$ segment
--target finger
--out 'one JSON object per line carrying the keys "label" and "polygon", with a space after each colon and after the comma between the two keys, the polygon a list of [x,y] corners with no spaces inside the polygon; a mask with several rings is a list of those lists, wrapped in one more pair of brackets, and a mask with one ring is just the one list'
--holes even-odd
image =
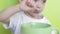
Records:
{"label": "finger", "polygon": [[31,2],[31,0],[27,0],[27,2]]}
{"label": "finger", "polygon": [[29,7],[33,8],[34,7],[30,2],[26,2],[26,5]]}
{"label": "finger", "polygon": [[28,0],[22,0],[22,2],[26,2]]}
{"label": "finger", "polygon": [[19,0],[21,4],[22,3],[24,3],[28,0]]}

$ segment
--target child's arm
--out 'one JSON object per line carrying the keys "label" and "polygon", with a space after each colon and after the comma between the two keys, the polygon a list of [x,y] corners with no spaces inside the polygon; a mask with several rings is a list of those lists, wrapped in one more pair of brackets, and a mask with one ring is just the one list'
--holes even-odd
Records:
{"label": "child's arm", "polygon": [[27,6],[26,2],[28,1],[26,0],[24,0],[20,2],[21,3],[17,5],[6,9],[4,11],[0,12],[0,22],[5,22],[9,21],[10,16],[11,16],[16,13],[20,10],[24,11],[28,11],[33,8],[30,8],[32,7]]}
{"label": "child's arm", "polygon": [[10,16],[11,16],[20,10],[19,8],[19,4],[14,6],[13,6],[4,10],[5,11],[0,12],[0,22],[6,21],[9,20]]}

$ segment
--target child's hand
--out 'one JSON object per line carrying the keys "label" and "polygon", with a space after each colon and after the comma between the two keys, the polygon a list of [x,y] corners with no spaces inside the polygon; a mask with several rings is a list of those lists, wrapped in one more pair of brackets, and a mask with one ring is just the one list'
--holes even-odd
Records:
{"label": "child's hand", "polygon": [[20,5],[20,9],[24,11],[28,11],[34,8],[34,5],[29,2],[27,1],[29,0],[21,0]]}

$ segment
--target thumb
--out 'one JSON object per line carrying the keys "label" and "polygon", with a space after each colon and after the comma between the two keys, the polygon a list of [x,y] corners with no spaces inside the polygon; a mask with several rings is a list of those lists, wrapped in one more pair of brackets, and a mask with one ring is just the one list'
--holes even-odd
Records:
{"label": "thumb", "polygon": [[27,0],[21,0],[21,3],[26,3]]}

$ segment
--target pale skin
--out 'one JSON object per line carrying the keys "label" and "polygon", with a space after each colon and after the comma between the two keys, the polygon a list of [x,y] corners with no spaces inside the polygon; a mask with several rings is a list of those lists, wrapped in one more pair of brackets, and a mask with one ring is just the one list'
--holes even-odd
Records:
{"label": "pale skin", "polygon": [[21,3],[14,6],[10,7],[6,9],[1,12],[0,13],[0,22],[7,23],[9,23],[11,15],[12,17],[13,15],[21,10],[24,11],[25,14],[33,18],[37,18],[36,19],[40,18],[38,14],[40,13],[38,12],[41,12],[43,10],[45,3],[43,3],[43,0],[19,0],[20,2]]}

